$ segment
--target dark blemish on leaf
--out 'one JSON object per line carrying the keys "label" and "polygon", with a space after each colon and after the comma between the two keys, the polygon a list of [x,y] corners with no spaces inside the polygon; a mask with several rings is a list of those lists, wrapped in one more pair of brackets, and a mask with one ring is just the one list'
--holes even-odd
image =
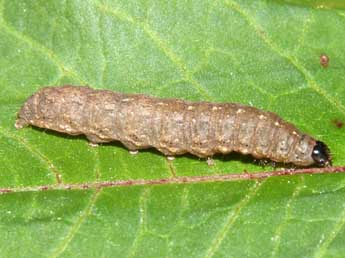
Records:
{"label": "dark blemish on leaf", "polygon": [[243,172],[243,174],[247,176],[249,179],[253,179],[253,174],[249,172],[245,169]]}
{"label": "dark blemish on leaf", "polygon": [[334,119],[333,121],[332,119],[332,122],[336,127],[340,129],[344,127],[344,122],[338,119]]}
{"label": "dark blemish on leaf", "polygon": [[323,54],[321,54],[320,57],[320,65],[324,67],[325,68],[327,68],[329,64],[330,59],[329,58],[327,55]]}
{"label": "dark blemish on leaf", "polygon": [[14,192],[10,189],[0,189],[0,194],[9,193]]}

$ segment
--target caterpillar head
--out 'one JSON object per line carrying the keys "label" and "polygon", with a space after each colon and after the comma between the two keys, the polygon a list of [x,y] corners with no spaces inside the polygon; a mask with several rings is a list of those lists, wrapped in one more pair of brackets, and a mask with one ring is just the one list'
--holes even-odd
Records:
{"label": "caterpillar head", "polygon": [[332,158],[331,157],[330,151],[326,144],[320,141],[316,141],[316,143],[313,149],[312,153],[312,157],[315,162],[316,165],[323,167],[332,166],[332,161],[331,163]]}
{"label": "caterpillar head", "polygon": [[35,99],[35,95],[31,95],[33,96],[30,96],[17,114],[17,119],[15,124],[15,128],[20,129],[30,124],[30,120],[34,119],[35,113],[35,104],[34,106]]}
{"label": "caterpillar head", "polygon": [[40,90],[28,98],[17,114],[17,118],[15,126],[18,129],[22,128],[28,125],[33,125],[41,127],[48,120],[54,119],[54,116],[56,116],[58,106],[53,104],[55,103],[54,99],[55,95],[53,90],[49,87],[45,87],[40,89]]}

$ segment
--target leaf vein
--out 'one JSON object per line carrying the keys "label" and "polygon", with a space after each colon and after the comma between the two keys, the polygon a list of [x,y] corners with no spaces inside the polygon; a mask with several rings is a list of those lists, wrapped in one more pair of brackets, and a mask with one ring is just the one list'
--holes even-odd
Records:
{"label": "leaf vein", "polygon": [[212,257],[219,248],[225,238],[239,216],[240,213],[243,208],[248,204],[251,199],[258,191],[265,181],[261,182],[260,181],[256,181],[254,185],[249,191],[247,195],[236,205],[234,213],[230,211],[228,216],[225,221],[224,225],[222,227],[217,233],[213,241],[211,241],[211,244],[206,253],[205,258],[209,258]]}
{"label": "leaf vein", "polygon": [[[238,70],[242,71],[242,72],[246,73],[247,72],[243,71],[243,65],[240,64],[237,58],[234,58],[233,54],[231,52],[217,48],[211,47],[213,48],[209,48],[210,52],[214,52],[229,56],[231,59],[232,57],[232,63],[236,65],[237,65]],[[250,83],[254,88],[258,90],[263,94],[267,96],[272,100],[276,97],[260,86],[252,79],[251,78]]]}
{"label": "leaf vein", "polygon": [[52,161],[46,156],[37,148],[30,144],[25,140],[18,136],[14,135],[11,133],[4,130],[0,127],[0,134],[1,134],[5,137],[9,138],[16,141],[24,147],[31,153],[40,161],[45,164],[49,172],[51,172],[55,177],[56,181],[59,185],[63,183],[61,174],[56,168]]}
{"label": "leaf vein", "polygon": [[266,32],[257,24],[256,20],[243,9],[237,2],[230,0],[226,0],[225,5],[231,9],[238,12],[248,23],[252,27],[255,32],[267,45],[269,47],[275,52],[282,57],[289,61],[305,78],[308,83],[310,88],[312,89],[321,96],[327,100],[330,104],[334,106],[345,115],[345,106],[341,103],[339,99],[335,97],[330,95],[323,89],[317,84],[313,77],[310,73],[303,65],[298,62],[296,58],[291,55],[289,55],[279,48],[277,44],[273,40],[269,38]]}
{"label": "leaf vein", "polygon": [[171,61],[180,72],[183,78],[188,82],[201,94],[207,99],[211,99],[209,92],[202,86],[201,86],[199,82],[193,78],[193,73],[189,69],[185,63],[168,45],[158,34],[158,33],[151,28],[148,24],[141,22],[137,21],[131,16],[129,14],[122,10],[112,8],[104,4],[96,3],[98,8],[105,13],[110,13],[116,18],[129,23],[141,29],[151,40]]}
{"label": "leaf vein", "polygon": [[331,231],[327,237],[317,249],[313,257],[318,258],[324,257],[329,247],[334,240],[339,234],[341,232],[345,225],[345,208],[341,214],[340,218],[335,224]]}
{"label": "leaf vein", "polygon": [[147,217],[147,205],[146,207],[147,202],[150,192],[150,188],[145,187],[143,191],[140,198],[139,203],[139,213],[140,215],[139,220],[138,231],[136,232],[136,236],[130,249],[129,253],[127,257],[130,258],[134,257],[136,253],[139,244],[142,236],[146,229]]}
{"label": "leaf vein", "polygon": [[281,240],[281,236],[283,231],[285,227],[288,223],[291,217],[291,209],[292,203],[300,193],[302,189],[302,186],[304,182],[304,178],[302,175],[300,182],[296,187],[291,197],[288,201],[286,205],[285,214],[285,218],[278,226],[275,232],[274,237],[276,244],[273,249],[272,252],[271,257],[277,257],[277,254],[279,251]]}
{"label": "leaf vein", "polygon": [[301,35],[300,35],[294,50],[293,52],[297,53],[297,52],[304,43],[305,39],[305,36],[308,31],[310,27],[310,25],[314,17],[313,18],[312,12],[310,12],[308,17],[305,18],[302,28]]}
{"label": "leaf vein", "polygon": [[74,223],[67,234],[62,240],[60,244],[53,252],[50,256],[50,258],[55,258],[61,255],[66,249],[78,232],[81,226],[85,220],[91,212],[92,208],[95,204],[97,199],[100,194],[102,189],[98,188],[91,197],[90,200],[86,206],[84,210],[78,218],[76,222]]}
{"label": "leaf vein", "polygon": [[311,175],[322,174],[330,174],[345,173],[345,167],[329,167],[325,168],[315,168],[297,169],[292,171],[286,170],[267,172],[237,173],[220,174],[207,176],[184,176],[156,179],[149,179],[123,180],[113,181],[91,182],[71,184],[43,185],[6,188],[0,188],[0,194],[26,192],[33,192],[53,190],[68,190],[77,189],[81,190],[84,189],[116,187],[144,186],[176,184],[193,184],[209,182],[226,182],[246,180],[260,180],[272,177],[289,176],[293,176],[307,174]]}
{"label": "leaf vein", "polygon": [[68,76],[69,75],[73,78],[77,79],[80,83],[85,84],[86,84],[84,80],[72,69],[68,67],[55,55],[53,51],[35,40],[22,33],[21,33],[14,28],[7,24],[4,19],[0,19],[0,28],[2,28],[5,32],[23,42],[27,44],[32,48],[43,54],[50,60],[58,67],[60,73]]}

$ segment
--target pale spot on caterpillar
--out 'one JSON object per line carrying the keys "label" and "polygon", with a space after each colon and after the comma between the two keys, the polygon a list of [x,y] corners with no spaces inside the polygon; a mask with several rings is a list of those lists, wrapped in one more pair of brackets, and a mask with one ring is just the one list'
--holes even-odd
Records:
{"label": "pale spot on caterpillar", "polygon": [[[72,86],[50,87],[43,88],[29,98],[19,112],[15,125],[19,129],[27,125],[31,125],[67,133],[74,135],[83,134],[94,144],[115,141],[121,141],[130,151],[153,147],[171,158],[175,155],[180,155],[187,152],[202,158],[211,157],[218,152],[225,153],[236,151],[245,154],[249,154],[258,159],[269,159],[275,162],[293,163],[298,166],[331,166],[331,157],[328,147],[323,143],[306,134],[302,133],[292,124],[283,120],[276,114],[240,104],[228,103],[192,102],[173,99],[165,99],[133,94],[123,94],[106,90],[94,90],[88,87]],[[192,110],[200,110],[200,112],[189,112]]]}
{"label": "pale spot on caterpillar", "polygon": [[125,98],[120,101],[124,102],[128,102],[134,100],[130,98]]}
{"label": "pale spot on caterpillar", "polygon": [[249,153],[248,149],[246,149],[244,148],[241,152],[244,154],[248,154]]}
{"label": "pale spot on caterpillar", "polygon": [[219,147],[219,149],[222,153],[226,153],[229,152],[229,148],[225,147]]}

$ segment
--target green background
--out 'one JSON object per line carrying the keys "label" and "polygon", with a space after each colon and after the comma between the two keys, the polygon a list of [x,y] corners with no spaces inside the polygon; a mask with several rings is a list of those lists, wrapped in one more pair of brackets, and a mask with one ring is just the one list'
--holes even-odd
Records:
{"label": "green background", "polygon": [[[12,189],[16,192],[0,194],[0,257],[345,257],[345,177],[341,174],[274,177],[258,181],[251,180],[227,182],[215,182],[211,177],[222,174],[254,172],[273,169],[269,166],[262,168],[249,157],[233,154],[215,157],[215,166],[209,168],[205,161],[186,155],[169,162],[155,150],[142,151],[135,157],[119,144],[110,144],[91,149],[84,137],[72,137],[29,127],[19,131],[14,128],[16,113],[27,97],[43,86],[68,84],[83,85],[129,93],[141,93],[162,97],[175,97],[191,100],[205,100],[217,102],[239,102],[275,112],[304,131],[327,143],[332,151],[335,165],[345,165],[345,128],[338,128],[334,122],[345,121],[345,13],[343,1],[270,1],[266,0],[178,1],[158,1],[64,0],[60,1],[0,0],[0,189]],[[165,179],[169,180],[181,176],[209,176],[208,183],[151,185],[144,181],[144,185],[72,190],[58,189],[71,184],[89,184],[107,181]],[[327,69],[319,64],[320,54],[326,54],[331,58]],[[40,186],[52,186],[48,191],[39,191]]]}

